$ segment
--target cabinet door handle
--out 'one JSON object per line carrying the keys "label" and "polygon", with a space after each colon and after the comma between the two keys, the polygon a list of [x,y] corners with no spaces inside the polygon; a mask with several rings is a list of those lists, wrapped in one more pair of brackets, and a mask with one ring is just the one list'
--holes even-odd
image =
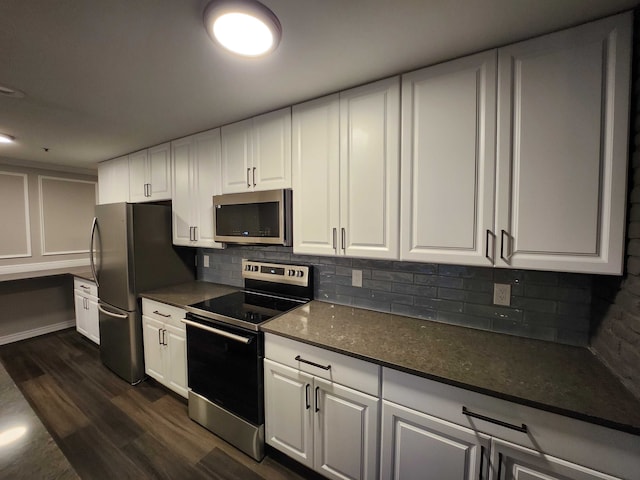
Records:
{"label": "cabinet door handle", "polygon": [[162,341],[161,336],[162,329],[158,329],[158,341],[159,345],[162,345]]}
{"label": "cabinet door handle", "polygon": [[256,167],[253,167],[253,173],[252,171],[253,179],[253,185],[255,188],[256,184],[256,178],[255,180],[256,172]]}
{"label": "cabinet door handle", "polygon": [[164,329],[162,331],[162,344],[166,346],[167,345],[166,340],[166,336],[165,336],[167,331],[168,330]]}
{"label": "cabinet door handle", "polygon": [[469,410],[464,406],[462,408],[462,414],[471,417],[486,421],[506,428],[518,431],[524,433],[528,433],[528,428],[526,424],[521,424],[521,426],[511,424],[506,422],[473,412]]}
{"label": "cabinet door handle", "polygon": [[[511,238],[509,234],[503,229],[501,231],[501,246],[500,253],[501,259],[505,261],[506,263],[510,263],[510,262],[512,255],[510,252],[511,248]],[[504,255],[505,245],[505,235],[509,244],[509,248],[507,248],[507,254],[506,258]]]}
{"label": "cabinet door handle", "polygon": [[197,241],[197,226],[196,226],[191,227],[193,228],[193,241]]}
{"label": "cabinet door handle", "polygon": [[164,314],[160,312],[157,310],[156,309],[153,313],[160,316],[167,318],[169,318],[172,316],[169,314]]}
{"label": "cabinet door handle", "polygon": [[333,236],[332,235],[333,241],[333,249],[336,250],[337,250],[337,228],[333,228],[332,232]]}
{"label": "cabinet door handle", "polygon": [[250,168],[247,168],[247,172],[246,176],[247,182],[247,188],[249,188],[251,187],[250,178]]}
{"label": "cabinet door handle", "polygon": [[310,408],[310,401],[309,396],[310,384],[306,384],[305,387],[305,406],[307,410]]}
{"label": "cabinet door handle", "polygon": [[343,227],[341,230],[341,247],[344,252],[346,249],[346,229]]}
{"label": "cabinet door handle", "polygon": [[320,411],[319,406],[319,391],[320,387],[316,385],[315,390],[315,411],[316,413]]}
{"label": "cabinet door handle", "polygon": [[331,365],[323,365],[310,361],[304,359],[299,355],[297,355],[294,359],[297,361],[311,365],[320,368],[324,370],[329,370],[331,369]]}
{"label": "cabinet door handle", "polygon": [[[486,231],[486,235],[485,242],[486,240],[485,249],[485,257],[491,261],[493,264],[493,259],[495,243],[495,236],[491,230],[487,229]],[[493,240],[492,242],[491,255],[489,255],[489,240],[490,236]]]}

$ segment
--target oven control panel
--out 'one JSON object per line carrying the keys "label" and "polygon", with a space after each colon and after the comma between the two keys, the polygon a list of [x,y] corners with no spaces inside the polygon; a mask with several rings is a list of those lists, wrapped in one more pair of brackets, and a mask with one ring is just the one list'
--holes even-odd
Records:
{"label": "oven control panel", "polygon": [[309,285],[309,266],[268,263],[242,259],[242,277],[246,279],[252,279],[294,285],[305,286]]}

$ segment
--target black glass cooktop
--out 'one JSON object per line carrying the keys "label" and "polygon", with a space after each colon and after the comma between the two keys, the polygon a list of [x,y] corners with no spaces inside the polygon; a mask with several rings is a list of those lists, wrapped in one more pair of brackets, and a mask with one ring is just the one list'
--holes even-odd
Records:
{"label": "black glass cooktop", "polygon": [[189,305],[195,309],[203,310],[212,314],[238,320],[252,324],[257,325],[266,321],[275,316],[302,305],[304,302],[244,291],[231,293],[220,297],[209,299],[195,304]]}

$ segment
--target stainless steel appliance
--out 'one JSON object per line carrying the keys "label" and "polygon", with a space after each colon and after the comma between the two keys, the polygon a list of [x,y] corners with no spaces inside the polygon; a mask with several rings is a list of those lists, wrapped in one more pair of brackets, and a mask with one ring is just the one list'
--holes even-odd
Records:
{"label": "stainless steel appliance", "polygon": [[275,190],[219,195],[213,197],[214,211],[214,241],[229,243],[291,245],[292,239],[291,223],[292,219],[291,208],[291,197],[292,193],[290,189]]}
{"label": "stainless steel appliance", "polygon": [[313,291],[311,267],[242,260],[242,273],[245,286],[244,290],[208,300],[186,307],[187,354],[189,395],[188,400],[190,417],[255,459],[260,461],[264,455],[264,402],[263,398],[264,380],[263,373],[264,339],[259,327],[262,323],[309,301],[312,297]]}
{"label": "stainless steel appliance", "polygon": [[96,216],[93,222],[91,236],[90,258],[93,275],[97,285],[99,301],[100,353],[103,363],[115,373],[133,385],[144,378],[144,365],[140,303],[138,297],[139,292],[195,279],[195,260],[193,250],[173,246],[171,231],[171,207],[166,205],[117,203],[96,206]]}

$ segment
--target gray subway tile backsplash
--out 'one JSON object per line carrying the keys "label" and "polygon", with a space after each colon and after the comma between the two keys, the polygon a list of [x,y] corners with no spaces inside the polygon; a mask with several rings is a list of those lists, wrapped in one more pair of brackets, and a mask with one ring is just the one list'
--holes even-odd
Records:
{"label": "gray subway tile backsplash", "polygon": [[[315,299],[374,310],[521,336],[583,346],[589,343],[590,308],[592,289],[592,276],[566,273],[530,271],[452,265],[293,254],[291,247],[230,246],[223,250],[198,249],[199,259],[203,253],[209,256],[210,264],[209,268],[198,266],[198,279],[237,286],[242,286],[240,266],[242,258],[276,262],[309,264],[314,266]],[[511,284],[511,307],[493,305],[493,282]],[[353,269],[362,271],[363,287],[352,287],[352,273]]]}

